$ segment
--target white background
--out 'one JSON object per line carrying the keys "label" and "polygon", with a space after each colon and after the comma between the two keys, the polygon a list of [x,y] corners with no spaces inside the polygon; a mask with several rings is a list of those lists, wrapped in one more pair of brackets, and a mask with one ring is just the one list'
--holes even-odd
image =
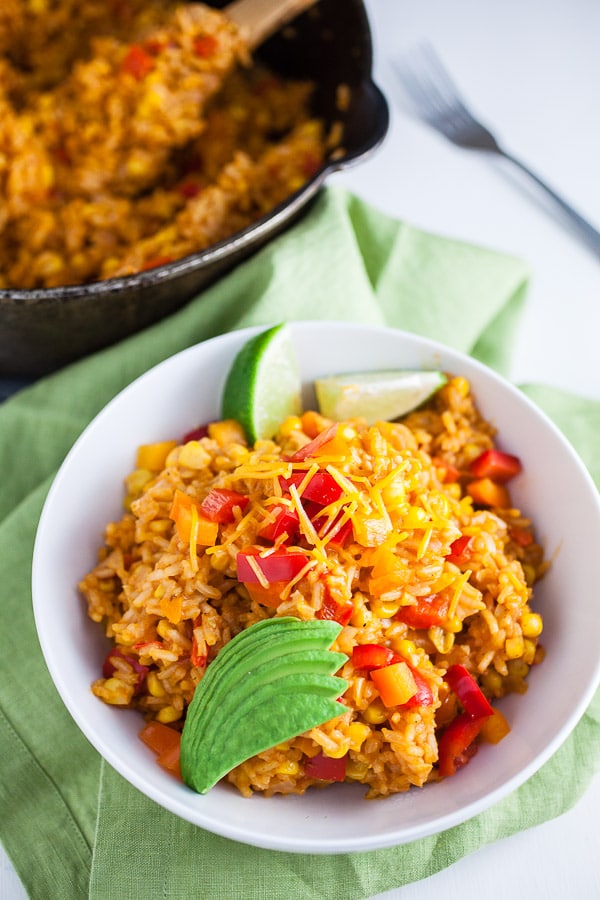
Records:
{"label": "white background", "polygon": [[[600,228],[600,2],[590,0],[366,0],[373,30],[376,79],[390,101],[392,124],[385,143],[372,159],[333,177],[384,212],[426,229],[518,255],[530,263],[533,275],[526,308],[514,350],[511,378],[517,382],[541,382],[600,399],[600,255],[595,256],[550,215],[546,202],[504,163],[454,147],[405,113],[393,62],[420,40],[430,40],[452,73],[464,96],[511,152],[529,164]],[[431,878],[381,896],[414,900],[437,900],[441,895],[453,900],[504,900],[512,895],[544,900],[600,899],[600,779],[598,775],[582,800],[562,817],[482,849]],[[20,900],[26,894],[0,849],[0,900]]]}

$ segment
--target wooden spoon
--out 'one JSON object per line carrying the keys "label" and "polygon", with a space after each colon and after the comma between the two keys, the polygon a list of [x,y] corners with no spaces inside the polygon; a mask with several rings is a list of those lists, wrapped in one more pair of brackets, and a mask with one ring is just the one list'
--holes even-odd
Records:
{"label": "wooden spoon", "polygon": [[305,10],[314,5],[317,0],[235,0],[223,10],[226,16],[237,25],[251,50],[258,46],[269,37]]}

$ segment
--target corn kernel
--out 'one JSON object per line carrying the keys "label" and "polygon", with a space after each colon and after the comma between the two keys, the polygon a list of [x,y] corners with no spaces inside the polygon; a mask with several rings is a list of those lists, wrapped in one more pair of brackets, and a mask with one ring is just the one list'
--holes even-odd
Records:
{"label": "corn kernel", "polygon": [[161,619],[157,624],[156,629],[158,634],[161,638],[165,639],[169,637],[170,629],[170,625],[165,619]]}
{"label": "corn kernel", "polygon": [[350,740],[350,749],[358,751],[369,734],[370,730],[369,726],[360,722],[353,722],[348,728],[348,736]]}
{"label": "corn kernel", "polygon": [[535,641],[525,637],[524,642],[523,661],[529,666],[533,665],[535,661],[536,653],[537,646]]}
{"label": "corn kernel", "polygon": [[370,724],[381,724],[387,720],[387,712],[380,699],[376,698],[362,713],[364,719]]}
{"label": "corn kernel", "polygon": [[155,672],[151,672],[147,674],[146,682],[147,688],[150,694],[155,697],[160,697],[165,696],[166,692],[163,685]]}
{"label": "corn kernel", "polygon": [[502,696],[503,680],[499,673],[495,669],[490,669],[481,676],[481,683],[487,692],[493,696]]}
{"label": "corn kernel", "polygon": [[156,715],[156,719],[163,724],[168,724],[178,720],[181,716],[181,711],[177,710],[174,706],[169,705],[160,709]]}
{"label": "corn kernel", "polygon": [[523,637],[521,635],[517,635],[510,638],[507,638],[505,642],[504,649],[506,655],[508,659],[513,660],[519,658],[523,655],[524,645]]}
{"label": "corn kernel", "polygon": [[369,766],[366,762],[355,760],[350,758],[347,763],[346,770],[346,778],[357,781],[362,781],[366,776],[369,770]]}
{"label": "corn kernel", "polygon": [[210,462],[211,458],[209,454],[199,441],[192,440],[185,444],[182,448],[179,455],[179,461],[180,465],[195,469],[204,469]]}
{"label": "corn kernel", "polygon": [[370,604],[372,613],[380,619],[388,619],[393,617],[398,611],[401,605],[399,601],[386,601],[381,598],[377,598],[373,597]]}
{"label": "corn kernel", "polygon": [[541,634],[543,627],[542,617],[538,613],[527,612],[529,613],[524,613],[521,619],[521,627],[524,636],[530,638],[536,637]]}
{"label": "corn kernel", "polygon": [[281,775],[286,775],[291,776],[299,774],[299,766],[297,762],[292,760],[286,760],[276,767],[276,772]]}

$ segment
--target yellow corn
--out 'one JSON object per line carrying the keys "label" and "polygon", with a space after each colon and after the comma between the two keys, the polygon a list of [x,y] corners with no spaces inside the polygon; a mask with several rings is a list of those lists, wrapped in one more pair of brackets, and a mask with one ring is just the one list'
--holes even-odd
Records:
{"label": "yellow corn", "polygon": [[381,724],[387,720],[387,713],[381,701],[377,697],[362,713],[364,719],[370,724]]}
{"label": "yellow corn", "polygon": [[166,693],[165,689],[163,685],[155,672],[149,672],[146,679],[147,688],[150,694],[155,697],[163,697]]}
{"label": "yellow corn", "polygon": [[543,621],[541,616],[537,613],[527,612],[529,613],[524,613],[521,619],[521,626],[524,637],[531,638],[536,637],[541,634],[543,627]]}
{"label": "yellow corn", "polygon": [[346,770],[346,777],[352,780],[361,781],[365,778],[369,770],[369,765],[365,762],[364,762],[350,758],[347,763]]}
{"label": "yellow corn", "polygon": [[180,465],[195,469],[202,469],[209,465],[211,460],[211,456],[199,441],[192,440],[185,444],[180,451],[179,460]]}
{"label": "yellow corn", "polygon": [[510,638],[507,638],[505,642],[504,649],[507,659],[513,660],[522,657],[524,649],[524,643],[522,635],[517,635]]}
{"label": "yellow corn", "polygon": [[348,728],[348,736],[350,740],[350,749],[358,751],[369,734],[370,730],[369,726],[360,722],[353,722]]}
{"label": "yellow corn", "polygon": [[156,716],[156,719],[163,724],[168,724],[178,720],[181,716],[181,711],[177,710],[174,706],[168,705],[159,710]]}
{"label": "yellow corn", "polygon": [[297,775],[299,772],[299,766],[297,762],[292,760],[286,760],[276,767],[276,772],[281,775],[289,775],[287,776]]}
{"label": "yellow corn", "polygon": [[393,617],[398,611],[401,605],[399,601],[386,601],[382,598],[373,597],[370,604],[372,613],[380,619],[388,619]]}

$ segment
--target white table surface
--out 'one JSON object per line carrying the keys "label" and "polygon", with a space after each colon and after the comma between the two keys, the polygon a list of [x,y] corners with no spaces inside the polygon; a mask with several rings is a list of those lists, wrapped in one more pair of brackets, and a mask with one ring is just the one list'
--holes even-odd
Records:
{"label": "white table surface", "polygon": [[[432,231],[515,254],[529,261],[533,278],[514,352],[511,378],[517,382],[544,382],[600,400],[600,261],[547,212],[540,195],[526,188],[522,179],[513,177],[507,165],[455,147],[406,115],[392,63],[407,49],[425,38],[435,46],[471,105],[514,153],[532,166],[600,228],[600,2],[592,0],[366,0],[373,30],[376,79],[389,98],[392,122],[388,138],[373,158],[334,178],[383,211]],[[547,900],[600,898],[600,777],[596,777],[586,795],[566,815],[484,848],[434,876],[380,897],[437,900],[441,895],[462,900],[504,900],[512,895]],[[0,900],[21,900],[26,894],[0,847]]]}

